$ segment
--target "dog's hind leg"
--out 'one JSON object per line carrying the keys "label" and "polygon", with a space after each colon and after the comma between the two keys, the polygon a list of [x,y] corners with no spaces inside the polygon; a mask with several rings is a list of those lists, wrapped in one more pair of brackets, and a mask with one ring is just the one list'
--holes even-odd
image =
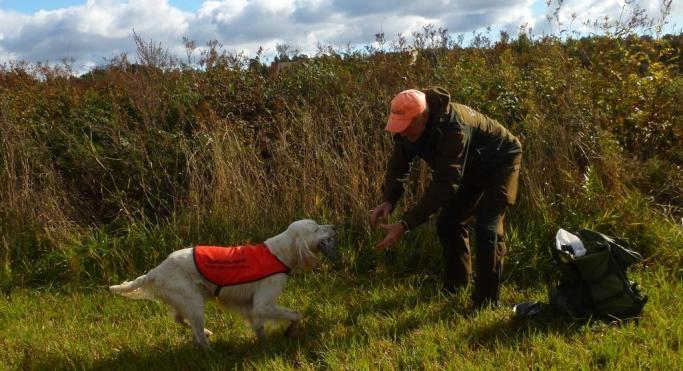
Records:
{"label": "dog's hind leg", "polygon": [[168,297],[167,299],[168,303],[172,306],[175,311],[175,322],[187,324],[192,330],[194,334],[196,344],[202,348],[209,348],[209,345],[207,337],[207,331],[210,332],[204,328],[204,299],[199,295],[193,295],[189,297],[186,296],[182,298],[176,297]]}
{"label": "dog's hind leg", "polygon": [[[181,314],[174,310],[173,311],[172,316],[177,323],[185,327],[192,329],[191,325],[189,323]],[[205,336],[209,337],[213,335],[213,332],[205,328],[204,327],[204,332]]]}
{"label": "dog's hind leg", "polygon": [[204,315],[204,306],[203,302],[186,303],[188,312],[186,315],[187,320],[194,333],[196,343],[199,347],[204,348],[209,348],[208,339],[205,332],[204,323],[205,318]]}

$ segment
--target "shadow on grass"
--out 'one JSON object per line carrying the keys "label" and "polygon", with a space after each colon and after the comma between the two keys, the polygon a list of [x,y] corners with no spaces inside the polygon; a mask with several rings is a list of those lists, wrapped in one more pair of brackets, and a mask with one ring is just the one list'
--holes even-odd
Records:
{"label": "shadow on grass", "polygon": [[471,349],[486,348],[491,349],[497,346],[513,346],[517,344],[539,336],[555,335],[560,336],[568,340],[588,330],[597,330],[606,328],[623,326],[631,323],[638,324],[641,320],[637,318],[618,320],[606,318],[573,318],[567,315],[555,313],[547,304],[541,313],[535,316],[526,318],[515,318],[511,315],[507,318],[486,326],[478,328],[469,336]]}
{"label": "shadow on grass", "polygon": [[569,338],[578,334],[587,323],[586,321],[576,321],[566,318],[558,318],[548,311],[533,318],[525,318],[519,319],[508,317],[497,321],[489,325],[478,327],[468,337],[471,349],[486,348],[491,349],[498,346],[514,346],[519,343],[540,335],[560,335],[565,338]]}
{"label": "shadow on grass", "polygon": [[[363,276],[351,275],[332,275],[302,283],[309,292],[314,292],[321,298],[302,305],[290,305],[303,313],[304,319],[298,336],[294,340],[283,336],[283,327],[269,332],[267,339],[259,341],[250,336],[220,337],[211,339],[212,353],[198,349],[191,342],[191,333],[186,330],[187,344],[167,347],[158,342],[147,346],[126,346],[116,352],[110,352],[101,359],[89,359],[83,354],[44,354],[33,359],[28,368],[44,369],[69,368],[110,369],[203,369],[250,368],[267,365],[297,367],[304,363],[318,367],[329,367],[325,352],[334,351],[345,353],[349,348],[357,351],[377,339],[386,339],[397,343],[417,329],[431,323],[444,322],[473,321],[477,320],[476,312],[465,316],[466,292],[446,297],[440,293],[438,279],[429,275],[402,275],[389,272],[376,275]],[[472,348],[513,344],[537,333],[553,333],[570,336],[578,332],[582,325],[548,317],[539,319],[514,321],[507,319],[497,320],[492,324],[485,324],[464,335]],[[343,312],[332,307],[325,309],[326,303],[344,307]],[[176,326],[169,318],[167,326]]]}

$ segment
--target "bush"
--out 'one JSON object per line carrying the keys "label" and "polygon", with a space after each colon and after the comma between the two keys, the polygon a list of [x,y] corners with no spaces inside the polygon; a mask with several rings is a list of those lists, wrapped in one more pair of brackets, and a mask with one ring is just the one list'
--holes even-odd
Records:
{"label": "bush", "polygon": [[[600,36],[578,39],[507,37],[494,45],[480,37],[478,47],[435,41],[434,29],[427,29],[415,62],[405,45],[362,52],[328,50],[320,56],[287,58],[287,68],[225,53],[216,42],[202,57],[202,69],[180,64],[166,53],[152,59],[155,48],[139,44],[147,54],[141,66],[120,58],[81,77],[70,76],[68,69],[22,63],[0,68],[0,173],[0,226],[2,230],[2,278],[16,284],[87,280],[108,281],[120,274],[135,272],[157,261],[174,248],[210,240],[223,244],[235,239],[265,238],[296,218],[309,217],[338,223],[349,238],[344,248],[360,262],[377,236],[367,227],[367,212],[377,201],[391,139],[382,131],[390,98],[401,89],[434,85],[446,87],[456,101],[472,106],[501,121],[522,139],[525,150],[519,206],[510,210],[508,273],[521,281],[537,277],[555,228],[591,227],[632,239],[640,250],[675,269],[681,269],[681,256],[673,250],[683,242],[680,231],[683,201],[681,107],[681,35],[661,38]],[[399,248],[395,267],[438,271],[439,251],[433,234],[426,228]],[[413,175],[419,181],[404,204],[410,204],[429,177],[423,166]]]}

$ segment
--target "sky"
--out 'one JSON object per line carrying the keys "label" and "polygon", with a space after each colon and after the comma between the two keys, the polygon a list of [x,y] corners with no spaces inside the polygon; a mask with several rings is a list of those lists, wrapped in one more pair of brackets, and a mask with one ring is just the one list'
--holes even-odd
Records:
{"label": "sky", "polygon": [[[146,40],[154,40],[175,55],[185,57],[183,37],[194,40],[201,49],[209,40],[218,40],[227,51],[253,56],[261,46],[267,59],[275,55],[277,45],[285,44],[309,55],[315,54],[318,45],[329,45],[340,49],[372,43],[377,33],[383,31],[390,42],[400,34],[411,40],[410,34],[429,24],[447,29],[451,35],[469,36],[490,26],[494,37],[502,29],[516,36],[522,24],[531,27],[534,35],[557,32],[557,23],[549,24],[546,18],[550,8],[555,9],[558,0],[347,0],[227,0],[223,1],[135,0],[44,0],[0,0],[0,64],[20,60],[35,62],[58,63],[66,58],[71,60],[75,70],[83,72],[123,53],[136,56],[133,31]],[[634,6],[644,9],[650,18],[661,19],[660,8],[663,0],[563,0],[559,17],[564,27],[584,34],[595,30],[584,25],[583,21],[601,19],[606,15],[611,20],[628,17]],[[679,33],[683,24],[683,0],[673,0],[667,32]],[[624,9],[624,1],[633,3]],[[571,22],[573,13],[578,18]]]}

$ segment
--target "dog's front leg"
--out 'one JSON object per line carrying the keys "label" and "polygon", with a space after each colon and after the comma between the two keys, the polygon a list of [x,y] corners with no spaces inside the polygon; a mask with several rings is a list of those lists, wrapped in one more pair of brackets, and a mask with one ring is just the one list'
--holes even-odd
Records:
{"label": "dog's front leg", "polygon": [[252,328],[255,333],[258,340],[263,340],[265,337],[265,331],[264,327],[265,323],[265,319],[260,317],[254,317],[252,316],[251,320],[250,318],[250,323]]}
{"label": "dog's front leg", "polygon": [[297,321],[292,321],[285,331],[286,336],[291,338],[295,337],[298,331],[300,320],[295,320]]}
{"label": "dog's front leg", "polygon": [[[298,326],[301,317],[301,313],[270,303],[265,303],[254,307],[253,317],[263,320],[277,320],[282,319],[292,321],[285,332],[287,336],[293,336]],[[259,336],[258,330],[256,335]],[[262,324],[260,328],[262,329]]]}
{"label": "dog's front leg", "polygon": [[[252,316],[253,321],[275,320],[282,319],[292,321],[286,332],[287,336],[293,336],[301,317],[300,313],[274,304],[282,289],[276,290],[269,290],[267,289],[256,292],[253,299]],[[257,329],[257,336],[260,336]]]}
{"label": "dog's front leg", "polygon": [[284,289],[286,281],[286,275],[275,275],[261,281],[259,286],[254,293],[250,315],[253,327],[257,337],[261,338],[264,336],[263,327],[264,320],[275,320],[282,319],[292,321],[286,331],[287,336],[293,336],[301,317],[300,313],[274,304]]}

